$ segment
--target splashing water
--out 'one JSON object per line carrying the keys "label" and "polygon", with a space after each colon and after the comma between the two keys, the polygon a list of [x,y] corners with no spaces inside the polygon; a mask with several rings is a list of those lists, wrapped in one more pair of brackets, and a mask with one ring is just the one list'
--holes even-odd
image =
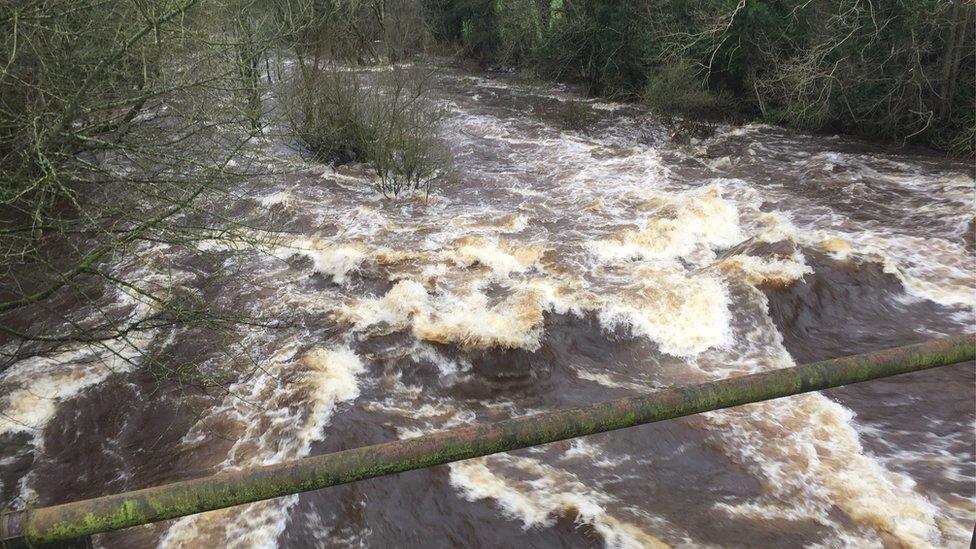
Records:
{"label": "splashing water", "polygon": [[[17,363],[0,377],[0,479],[7,502],[19,497],[53,503],[77,498],[43,479],[93,462],[114,475],[108,456],[50,453],[72,437],[98,437],[129,463],[110,491],[132,487],[132,479],[173,480],[185,473],[246,468],[463,425],[571,406],[673,385],[726,377],[972,329],[976,290],[972,239],[974,176],[966,165],[909,153],[893,154],[837,138],[793,135],[769,126],[721,127],[715,136],[687,147],[669,144],[654,119],[637,107],[580,100],[565,88],[529,89],[508,78],[483,78],[442,70],[436,95],[451,111],[442,139],[455,158],[455,174],[427,202],[384,200],[370,189],[365,169],[311,165],[268,142],[256,154],[290,174],[243,189],[240,207],[255,215],[272,215],[284,226],[271,251],[231,259],[250,276],[225,283],[217,298],[267,316],[300,314],[294,325],[271,332],[247,331],[244,338],[261,368],[216,394],[200,395],[195,415],[162,447],[122,443],[130,430],[154,429],[165,420],[144,412],[153,395],[130,361],[114,365],[110,356],[192,341],[192,333],[111,343],[107,353],[81,348]],[[857,387],[759,404],[180,519],[162,525],[100,536],[100,545],[225,546],[239,547],[493,545],[645,547],[751,545],[776,546],[952,546],[967,542],[974,499],[972,367],[885,381],[885,399]],[[586,133],[566,132],[550,121],[567,100],[582,101],[597,121]],[[191,252],[160,244],[156,255],[192,289]],[[132,423],[98,429],[79,409],[98,409]],[[896,430],[886,422],[897,397],[910,412]],[[125,379],[138,398],[112,399],[114,378]],[[913,444],[935,428],[941,443]],[[215,243],[196,250],[202,257],[222,252]],[[115,268],[131,276],[140,267],[121,263]],[[160,465],[160,451],[178,457]]]}

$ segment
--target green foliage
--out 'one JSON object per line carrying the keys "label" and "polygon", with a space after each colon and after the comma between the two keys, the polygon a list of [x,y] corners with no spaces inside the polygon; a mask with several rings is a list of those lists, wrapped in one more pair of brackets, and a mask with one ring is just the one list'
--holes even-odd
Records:
{"label": "green foliage", "polygon": [[973,8],[971,4],[917,0],[875,6],[857,1],[799,4],[784,25],[784,33],[791,40],[772,43],[760,33],[755,42],[769,45],[757,59],[764,69],[751,76],[756,98],[770,119],[796,127],[860,132],[891,139],[916,139],[939,145],[946,137],[946,132],[966,132],[958,123],[973,106],[975,81],[972,68],[976,58],[972,37]]}
{"label": "green foliage", "polygon": [[442,44],[447,44],[458,47],[460,56],[478,61],[490,62],[495,56],[498,43],[494,0],[425,0],[426,19],[431,32],[435,40]]}
{"label": "green foliage", "polygon": [[565,1],[537,48],[535,70],[544,76],[585,83],[590,93],[614,97],[634,97],[642,86],[646,71],[647,48],[649,41],[647,26],[641,24],[641,4],[637,2],[606,2],[598,0]]}
{"label": "green foliage", "polygon": [[548,22],[547,1],[540,4],[539,0],[512,0],[503,2],[496,2],[496,10],[498,22],[498,50],[496,55],[499,62],[506,65],[518,65],[531,62],[536,46],[543,38],[547,29]]}
{"label": "green foliage", "polygon": [[583,83],[591,93],[615,97],[641,97],[658,110],[691,114],[731,110],[801,129],[843,131],[896,140],[912,140],[931,144],[955,153],[974,154],[972,113],[976,107],[976,50],[974,36],[976,5],[964,0],[903,0],[879,3],[862,0],[830,0],[819,2],[800,0],[640,0],[632,2],[597,0],[428,0],[427,6],[439,39],[463,44],[462,53],[484,64],[506,64],[528,69],[543,77]]}

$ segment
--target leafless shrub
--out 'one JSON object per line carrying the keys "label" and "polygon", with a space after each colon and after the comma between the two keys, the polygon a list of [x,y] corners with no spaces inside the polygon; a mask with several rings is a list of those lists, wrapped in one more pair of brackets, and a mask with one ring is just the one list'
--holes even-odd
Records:
{"label": "leafless shrub", "polygon": [[642,94],[642,101],[658,114],[668,116],[678,112],[699,116],[713,115],[729,103],[728,99],[707,89],[704,82],[692,65],[688,61],[676,60],[673,63],[661,66],[651,72]]}
{"label": "leafless shrub", "polygon": [[[7,58],[0,60],[0,311],[0,341],[19,343],[3,351],[7,361],[68,344],[104,346],[105,342],[133,337],[136,333],[175,328],[191,318],[229,328],[239,321],[252,322],[227,310],[194,308],[194,314],[165,297],[166,289],[113,269],[113,261],[140,256],[157,243],[190,250],[200,241],[246,239],[245,221],[227,213],[227,193],[256,172],[241,154],[262,124],[257,60],[264,49],[255,33],[248,0],[163,0],[156,2],[106,2],[95,0],[62,0],[54,3],[17,0],[0,4],[0,38]],[[64,323],[33,321],[52,301],[86,310],[88,314],[66,318]],[[106,295],[126,295],[144,307],[125,313],[106,310]]]}
{"label": "leafless shrub", "polygon": [[580,132],[589,129],[596,119],[596,115],[584,102],[573,100],[559,102],[551,108],[545,108],[541,105],[533,105],[533,113],[541,120],[554,124],[561,129]]}
{"label": "leafless shrub", "polygon": [[410,70],[395,69],[379,74],[373,82],[366,82],[363,76],[351,71],[331,66],[319,70],[302,72],[286,93],[285,101],[289,128],[297,140],[320,161],[339,163],[353,161],[366,162],[375,169],[379,180],[377,189],[386,196],[394,197],[405,191],[429,193],[431,184],[444,170],[446,159],[437,146],[436,136],[444,112],[428,98],[429,77]]}
{"label": "leafless shrub", "polygon": [[265,9],[270,15],[271,27],[278,31],[280,41],[295,50],[301,62],[306,62],[315,68],[328,61],[340,61],[346,63],[373,64],[384,62],[398,63],[412,53],[424,50],[430,41],[423,0],[267,0]]}

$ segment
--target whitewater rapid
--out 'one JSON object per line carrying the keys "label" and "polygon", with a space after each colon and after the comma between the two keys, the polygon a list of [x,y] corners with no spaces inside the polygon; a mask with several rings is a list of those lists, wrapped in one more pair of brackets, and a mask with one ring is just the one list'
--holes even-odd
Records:
{"label": "whitewater rapid", "polygon": [[[330,167],[308,162],[268,136],[247,154],[286,173],[241,190],[241,208],[267,226],[249,236],[261,243],[255,251],[225,242],[207,242],[190,249],[164,244],[148,246],[113,267],[118,273],[191,288],[198,280],[185,264],[199,256],[244,273],[216,291],[219,298],[261,316],[293,319],[284,329],[239,328],[241,352],[260,367],[218,391],[194,396],[193,416],[169,449],[199,472],[240,469],[457,426],[521,415],[663,387],[785,367],[798,363],[788,347],[830,322],[802,317],[806,309],[845,307],[843,303],[795,302],[799,286],[832,295],[884,295],[866,306],[864,330],[846,333],[853,342],[867,338],[872,318],[895,317],[899,326],[886,340],[972,331],[976,291],[971,233],[976,182],[964,165],[878,151],[837,138],[796,135],[762,125],[719,127],[715,136],[689,145],[671,145],[653,117],[632,106],[581,99],[565,87],[533,88],[508,77],[476,77],[443,70],[436,97],[450,113],[441,138],[455,160],[452,172],[428,199],[385,200],[370,187],[371,175],[363,166]],[[907,428],[923,433],[930,421],[949,422],[950,437],[921,448],[892,445],[884,456],[866,445],[886,438],[886,427],[868,424],[831,395],[813,394],[710,413],[649,430],[633,430],[453,464],[434,473],[416,493],[373,484],[330,494],[294,496],[180,519],[136,533],[101,536],[103,546],[125,546],[135,539],[168,547],[370,546],[479,543],[508,524],[514,539],[541,546],[589,544],[617,547],[718,546],[729,531],[770,545],[950,547],[968,542],[974,506],[973,417],[931,417]],[[212,364],[235,363],[229,353],[178,349],[198,332],[151,333],[98,348],[80,347],[15,363],[0,377],[0,436],[6,437],[0,466],[35,458],[57,471],[57,458],[45,459],[45,430],[79,421],[58,412],[116,377],[131,379],[142,354],[161,351]],[[568,101],[595,112],[600,121],[585,133],[563,129],[553,119]],[[40,498],[32,470],[2,488],[6,500]],[[947,398],[972,401],[975,388],[957,380]],[[906,459],[931,467],[934,480],[916,481]],[[152,306],[124,292],[114,297],[117,308]],[[783,301],[799,310],[796,330],[784,328]],[[178,274],[166,277],[147,267],[146,257]],[[142,382],[130,381],[141,398],[153,398]],[[117,480],[120,486],[139,475],[138,465]],[[140,448],[122,448],[137,463]],[[927,401],[911,403],[925,417]]]}

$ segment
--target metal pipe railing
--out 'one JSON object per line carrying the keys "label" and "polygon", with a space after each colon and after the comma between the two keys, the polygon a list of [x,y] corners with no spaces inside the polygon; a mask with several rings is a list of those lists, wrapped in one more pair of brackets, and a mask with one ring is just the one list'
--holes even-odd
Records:
{"label": "metal pipe railing", "polygon": [[918,344],[682,387],[675,387],[640,396],[624,398],[577,408],[543,413],[489,424],[472,426],[241,471],[221,473],[207,477],[69,503],[6,513],[0,523],[0,541],[36,545],[82,538],[89,535],[381,476],[684,416],[942,366],[976,358],[976,335],[963,335]]}

